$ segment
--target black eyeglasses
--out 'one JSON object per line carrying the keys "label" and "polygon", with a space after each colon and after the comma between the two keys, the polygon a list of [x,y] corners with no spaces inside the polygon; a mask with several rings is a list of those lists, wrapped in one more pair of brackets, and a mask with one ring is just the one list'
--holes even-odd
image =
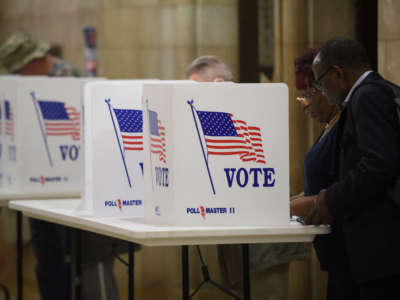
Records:
{"label": "black eyeglasses", "polygon": [[332,68],[332,66],[331,66],[317,78],[312,85],[313,85],[314,88],[319,91],[322,91],[323,87],[322,89],[322,82],[323,78],[327,75]]}
{"label": "black eyeglasses", "polygon": [[305,105],[309,104],[310,100],[311,97],[319,91],[317,89],[313,87],[310,92],[305,94],[306,95],[300,96],[299,96],[295,99],[298,101],[302,104]]}

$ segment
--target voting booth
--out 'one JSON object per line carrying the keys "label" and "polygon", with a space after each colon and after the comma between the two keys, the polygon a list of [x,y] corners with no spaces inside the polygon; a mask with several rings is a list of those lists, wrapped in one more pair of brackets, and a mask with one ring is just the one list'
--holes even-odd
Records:
{"label": "voting booth", "polygon": [[276,226],[289,224],[289,172],[288,89],[285,84],[198,84],[173,84],[163,85],[145,84],[143,88],[144,167],[145,185],[145,219],[149,223],[205,226],[218,225],[237,226],[255,225]]}
{"label": "voting booth", "polygon": [[142,95],[144,85],[148,83],[158,84],[165,84],[173,82],[187,83],[192,81],[163,81],[151,79],[153,80],[115,80],[92,82],[85,84],[85,122],[84,126],[85,136],[85,185],[82,209],[92,212],[95,216],[130,216],[143,217],[145,204],[144,197],[144,183],[143,136]]}
{"label": "voting booth", "polygon": [[14,112],[14,100],[17,95],[17,76],[1,76],[0,79],[1,111],[1,157],[2,179],[1,189],[4,190],[12,183],[11,179],[15,177],[15,151]]}
{"label": "voting booth", "polygon": [[144,211],[143,204],[144,191],[143,168],[143,140],[142,117],[142,105],[141,100],[143,82],[127,80],[123,81],[109,81],[92,82],[85,85],[85,174],[84,209],[90,211],[99,216],[143,216]]}
{"label": "voting booth", "polygon": [[16,76],[0,78],[0,91],[3,103],[5,129],[3,133],[3,139],[4,155],[3,159],[4,187],[8,191],[14,192],[26,196],[79,196],[83,186],[83,152],[81,148],[82,134],[81,128],[82,116],[83,84],[90,79],[68,78],[30,77]]}

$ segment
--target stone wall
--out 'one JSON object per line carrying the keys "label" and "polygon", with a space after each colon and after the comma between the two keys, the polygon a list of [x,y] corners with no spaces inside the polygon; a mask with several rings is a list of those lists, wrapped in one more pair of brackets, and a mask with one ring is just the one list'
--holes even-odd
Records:
{"label": "stone wall", "polygon": [[54,0],[50,1],[42,0],[31,1],[19,0],[1,0],[0,5],[0,42],[17,30],[29,31],[40,39],[61,47],[63,58],[83,69],[83,39],[82,28],[85,24],[94,26],[98,32],[99,75],[111,78],[147,78],[176,79],[183,78],[185,67],[197,56],[207,54],[217,55],[231,66],[236,75],[238,50],[237,0]]}
{"label": "stone wall", "polygon": [[397,84],[400,84],[400,20],[399,16],[400,10],[400,2],[395,0],[379,0],[378,3],[378,71],[387,79],[392,81]]}

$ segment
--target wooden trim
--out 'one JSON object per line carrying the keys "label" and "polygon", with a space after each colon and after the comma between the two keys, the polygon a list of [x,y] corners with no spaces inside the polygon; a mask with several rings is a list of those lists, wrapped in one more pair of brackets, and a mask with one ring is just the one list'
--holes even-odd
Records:
{"label": "wooden trim", "polygon": [[238,11],[239,15],[239,82],[259,82],[259,62],[258,39],[258,1],[239,0],[239,7]]}

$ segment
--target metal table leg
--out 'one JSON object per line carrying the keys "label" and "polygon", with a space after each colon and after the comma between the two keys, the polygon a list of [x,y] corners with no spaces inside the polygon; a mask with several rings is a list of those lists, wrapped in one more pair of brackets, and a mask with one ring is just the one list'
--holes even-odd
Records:
{"label": "metal table leg", "polygon": [[250,300],[250,285],[249,266],[249,245],[247,244],[243,244],[242,247],[242,253],[243,273],[243,299],[246,300]]}
{"label": "metal table leg", "polygon": [[128,276],[129,284],[128,282],[129,290],[129,300],[134,300],[134,244],[131,242],[129,242],[128,246],[129,260],[128,272]]}
{"label": "metal table leg", "polygon": [[22,242],[23,244],[22,237],[22,213],[19,211],[17,211],[17,298],[18,300],[22,300],[23,298],[23,247]]}
{"label": "metal table leg", "polygon": [[70,299],[75,300],[81,300],[81,277],[82,273],[81,268],[81,255],[80,234],[80,230],[68,227],[68,235],[69,239],[67,248],[70,249],[70,253],[66,256],[70,263],[69,265],[70,291]]}
{"label": "metal table leg", "polygon": [[74,276],[73,263],[72,252],[73,254],[72,247],[72,229],[68,226],[66,230],[67,232],[66,236],[65,257],[65,263],[67,264],[68,268],[68,275],[67,279],[68,281],[67,286],[69,287],[68,290],[67,299],[73,299],[74,291]]}
{"label": "metal table leg", "polygon": [[189,270],[188,251],[188,246],[182,246],[182,299],[184,300],[188,300],[190,299],[189,294]]}
{"label": "metal table leg", "polygon": [[75,281],[75,300],[81,300],[82,296],[82,266],[81,237],[81,230],[77,229],[75,229],[75,255],[76,263],[75,270],[76,268]]}

